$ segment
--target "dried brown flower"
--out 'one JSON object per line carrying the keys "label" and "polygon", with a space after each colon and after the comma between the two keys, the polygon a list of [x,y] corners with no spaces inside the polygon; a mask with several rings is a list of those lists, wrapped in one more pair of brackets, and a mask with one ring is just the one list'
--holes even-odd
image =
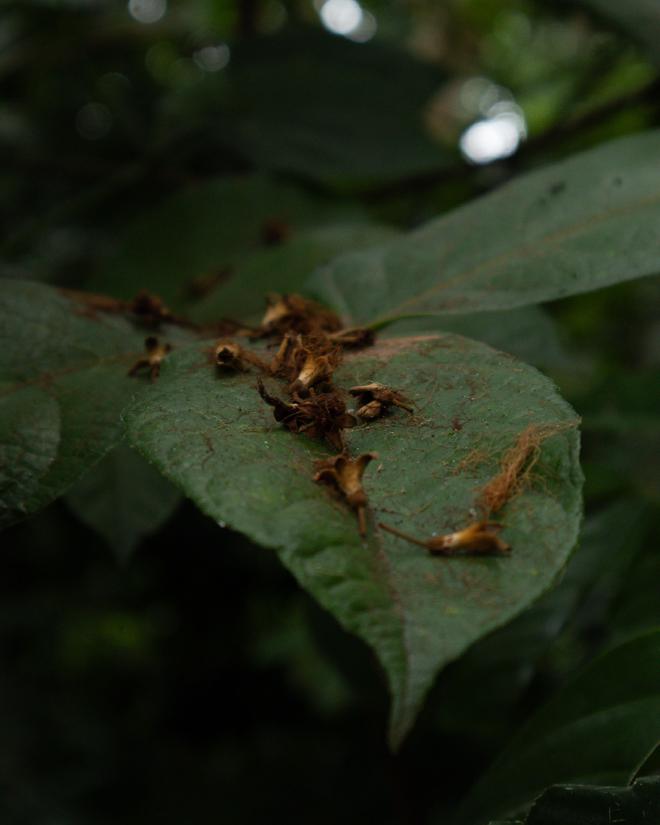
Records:
{"label": "dried brown flower", "polygon": [[325,439],[334,448],[340,450],[344,448],[343,430],[354,425],[355,420],[346,410],[344,402],[336,392],[318,393],[312,391],[308,398],[297,398],[291,402],[287,402],[267,392],[261,380],[256,385],[263,400],[272,407],[275,420],[281,423],[290,431],[296,433],[304,433],[313,438]]}
{"label": "dried brown flower", "polygon": [[330,381],[334,372],[341,360],[341,349],[333,345],[326,339],[303,339],[296,355],[297,367],[299,364],[299,370],[291,384],[290,390],[291,394],[306,395],[311,388],[321,383]]}
{"label": "dried brown flower", "polygon": [[161,363],[165,357],[171,350],[171,345],[167,343],[161,344],[156,337],[150,336],[145,339],[145,343],[146,355],[140,357],[127,374],[133,376],[143,369],[148,369],[151,381],[155,381],[159,375]]}
{"label": "dried brown flower", "polygon": [[433,555],[451,556],[456,555],[508,555],[512,548],[497,536],[497,532],[502,529],[502,525],[496,522],[488,521],[480,521],[472,524],[463,530],[440,536],[435,536],[425,540],[419,540],[395,528],[382,523],[378,525],[383,529],[400,538],[425,548]]}
{"label": "dried brown flower", "polygon": [[411,413],[414,411],[410,401],[402,394],[379,383],[370,383],[370,384],[352,387],[349,392],[358,399],[360,406],[355,414],[359,417],[365,419],[373,419],[379,417],[388,411],[391,406],[397,406]]}
{"label": "dried brown flower", "polygon": [[333,332],[341,328],[341,321],[335,313],[323,307],[319,304],[296,294],[289,294],[281,295],[272,293],[267,296],[267,309],[261,324],[261,334],[266,335],[277,333],[296,332],[304,334],[317,334]]}
{"label": "dried brown flower", "polygon": [[245,371],[244,360],[244,351],[239,345],[231,341],[221,341],[216,344],[213,353],[214,361],[217,367],[224,371]]}
{"label": "dried brown flower", "polygon": [[287,379],[290,383],[289,391],[292,395],[306,397],[312,387],[330,380],[341,359],[341,349],[324,336],[304,336],[288,332],[282,339],[278,350],[269,367],[271,374]]}
{"label": "dried brown flower", "polygon": [[300,368],[301,363],[304,358],[304,352],[301,335],[287,331],[282,338],[277,352],[273,358],[269,366],[269,370],[272,375],[285,378],[290,381],[294,378]]}
{"label": "dried brown flower", "polygon": [[314,477],[314,481],[331,485],[338,491],[357,514],[360,535],[365,536],[367,531],[366,518],[366,511],[368,504],[368,499],[362,485],[362,477],[366,468],[371,461],[378,457],[377,453],[370,452],[363,454],[356,458],[352,458],[342,453],[326,460],[316,462],[317,472]]}
{"label": "dried brown flower", "polygon": [[242,347],[234,341],[230,340],[219,340],[213,350],[213,361],[220,370],[228,372],[233,371],[245,371],[248,365],[252,365],[264,370],[268,370],[268,365],[255,353]]}

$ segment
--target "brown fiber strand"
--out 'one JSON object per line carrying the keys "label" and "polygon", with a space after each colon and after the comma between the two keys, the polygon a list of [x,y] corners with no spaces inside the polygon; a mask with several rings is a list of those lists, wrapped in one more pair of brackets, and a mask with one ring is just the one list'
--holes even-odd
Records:
{"label": "brown fiber strand", "polygon": [[477,504],[478,510],[487,516],[497,513],[510,501],[517,496],[530,484],[532,471],[539,459],[543,442],[558,433],[576,427],[578,422],[569,422],[564,424],[546,425],[530,425],[519,434],[514,445],[503,455],[498,474],[491,479],[481,491]]}

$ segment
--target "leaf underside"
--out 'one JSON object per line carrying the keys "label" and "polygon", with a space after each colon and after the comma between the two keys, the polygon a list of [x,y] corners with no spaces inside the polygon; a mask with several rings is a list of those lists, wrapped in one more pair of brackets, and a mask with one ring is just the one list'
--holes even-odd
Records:
{"label": "leaf underside", "polygon": [[[451,334],[389,340],[347,358],[334,377],[336,385],[344,388],[377,380],[405,393],[417,405],[413,417],[400,410],[388,417],[348,431],[350,453],[379,452],[363,479],[371,504],[369,538],[360,539],[354,514],[327,488],[312,483],[313,462],[330,454],[323,444],[281,429],[258,396],[254,374],[217,375],[202,348],[192,347],[173,353],[164,365],[158,384],[144,392],[126,412],[131,443],[214,519],[248,535],[259,544],[274,548],[302,585],[347,628],[372,645],[387,673],[392,694],[391,741],[395,747],[404,738],[437,671],[481,636],[510,619],[548,587],[565,562],[576,539],[580,515],[581,478],[575,415],[546,378],[511,358],[467,339]],[[479,487],[496,474],[503,452],[514,444],[519,433],[532,424],[564,427],[543,444],[533,484],[499,514],[506,526],[503,536],[514,547],[512,557],[441,559],[378,530],[375,523],[382,520],[423,538],[467,526]]]}

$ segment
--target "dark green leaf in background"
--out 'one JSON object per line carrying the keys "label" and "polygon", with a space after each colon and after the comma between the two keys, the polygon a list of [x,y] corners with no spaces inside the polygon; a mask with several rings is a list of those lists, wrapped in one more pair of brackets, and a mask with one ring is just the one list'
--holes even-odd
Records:
{"label": "dark green leaf in background", "polygon": [[[244,533],[261,545],[274,548],[302,585],[345,626],[373,645],[388,675],[392,697],[391,740],[396,746],[406,734],[437,671],[481,636],[510,619],[548,587],[565,562],[575,542],[580,515],[581,475],[577,461],[578,439],[575,415],[546,379],[531,368],[473,341],[449,334],[441,336],[391,339],[347,359],[334,377],[342,388],[377,380],[404,392],[417,404],[414,418],[400,410],[391,417],[348,431],[352,454],[376,450],[380,458],[369,467],[364,483],[374,512],[368,540],[360,540],[354,515],[326,489],[312,483],[313,460],[328,455],[328,448],[303,436],[294,436],[277,425],[257,394],[254,375],[216,376],[204,355],[192,348],[172,354],[157,383],[126,414],[131,441],[211,517]],[[478,488],[496,473],[503,453],[530,424],[566,427],[544,443],[538,468],[539,482],[514,501],[501,513],[514,551],[510,558],[431,558],[427,552],[377,531],[373,522],[381,519],[423,537],[468,525]],[[481,462],[470,462],[475,450],[481,451]]]}
{"label": "dark green leaf in background", "polygon": [[609,143],[517,179],[493,193],[430,222],[401,239],[384,246],[343,256],[315,274],[308,287],[354,322],[379,323],[399,316],[504,309],[547,301],[660,271],[660,132],[650,132]]}
{"label": "dark green leaf in background", "polygon": [[150,466],[139,454],[123,445],[119,445],[78,481],[65,497],[66,503],[79,519],[100,534],[121,560],[126,560],[142,538],[156,531],[172,514],[181,500],[181,495],[177,489]]}
{"label": "dark green leaf in background", "polygon": [[117,250],[88,284],[90,290],[128,299],[144,288],[159,294],[171,307],[184,308],[190,299],[189,290],[194,281],[221,272],[232,264],[238,256],[254,251],[265,244],[269,224],[274,222],[293,237],[302,229],[326,224],[332,220],[367,222],[362,209],[322,200],[292,185],[262,176],[237,177],[205,181],[176,193],[132,224],[121,241]]}
{"label": "dark green leaf in background", "polygon": [[606,825],[648,825],[660,821],[660,778],[649,777],[635,781],[631,787],[606,787],[573,785],[552,787],[545,791],[533,806],[526,821],[526,825]]}
{"label": "dark green leaf in background", "polygon": [[290,172],[336,188],[367,187],[447,167],[455,161],[455,152],[431,140],[424,128],[424,108],[432,96],[441,89],[447,77],[441,68],[420,62],[399,49],[380,43],[355,43],[310,29],[304,32],[246,43],[236,48],[228,74],[234,87],[236,123],[229,125],[229,135],[236,148],[263,168]]}
{"label": "dark green leaf in background", "polygon": [[308,277],[315,269],[348,249],[359,249],[382,243],[397,234],[393,229],[384,226],[363,222],[329,225],[315,229],[303,229],[283,244],[270,248],[261,248],[237,258],[231,268],[227,279],[202,300],[190,304],[190,315],[200,322],[211,322],[223,317],[228,317],[257,321],[263,316],[267,292],[299,292]]}
{"label": "dark green leaf in background", "polygon": [[562,0],[562,2],[572,5],[585,7],[594,11],[604,20],[612,23],[643,46],[649,57],[656,63],[660,60],[660,51],[657,46],[660,41],[660,7],[657,0],[629,0],[629,2],[620,2],[620,0]]}
{"label": "dark green leaf in background", "polygon": [[560,782],[627,784],[660,742],[660,631],[656,630],[633,639],[600,656],[562,689],[551,702],[539,711],[513,740],[504,753],[477,783],[459,813],[456,823],[474,825],[488,821],[489,816],[506,815],[527,805],[547,786]]}

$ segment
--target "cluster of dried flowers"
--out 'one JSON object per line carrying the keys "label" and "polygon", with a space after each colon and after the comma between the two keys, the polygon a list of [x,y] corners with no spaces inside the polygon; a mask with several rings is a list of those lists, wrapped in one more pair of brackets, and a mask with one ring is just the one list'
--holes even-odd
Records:
{"label": "cluster of dried flowers", "polygon": [[[347,410],[344,394],[333,385],[333,377],[346,349],[372,346],[374,339],[373,331],[360,328],[344,328],[338,316],[315,302],[296,295],[270,294],[265,314],[259,328],[246,328],[232,322],[222,322],[215,329],[219,332],[249,339],[275,339],[275,354],[268,360],[233,340],[220,339],[209,354],[218,371],[234,373],[256,368],[261,374],[257,379],[257,389],[263,401],[272,408],[275,420],[291,432],[325,441],[337,454],[316,463],[315,482],[329,485],[356,513],[360,535],[367,535],[368,498],[362,482],[365,469],[378,454],[371,452],[354,457],[349,454],[344,432],[361,421],[367,423],[386,415],[395,407],[412,414],[414,409],[411,401],[398,391],[377,382],[349,388],[348,393],[355,398],[357,406],[354,412]],[[532,466],[538,458],[541,442],[557,430],[531,426],[521,433],[514,447],[503,456],[500,470],[481,491],[477,503],[478,518],[465,528],[452,533],[421,540],[381,522],[379,527],[403,540],[425,547],[431,555],[508,555],[511,549],[497,534],[503,526],[490,518],[528,483]],[[128,312],[150,325],[179,322],[158,298],[142,292],[131,302],[116,302],[110,307],[103,296],[93,296],[84,303],[91,310]],[[158,377],[161,363],[172,348],[151,335],[145,342],[145,353],[128,372],[130,376],[146,369],[153,381]],[[286,397],[270,394],[261,376],[279,381]]]}

